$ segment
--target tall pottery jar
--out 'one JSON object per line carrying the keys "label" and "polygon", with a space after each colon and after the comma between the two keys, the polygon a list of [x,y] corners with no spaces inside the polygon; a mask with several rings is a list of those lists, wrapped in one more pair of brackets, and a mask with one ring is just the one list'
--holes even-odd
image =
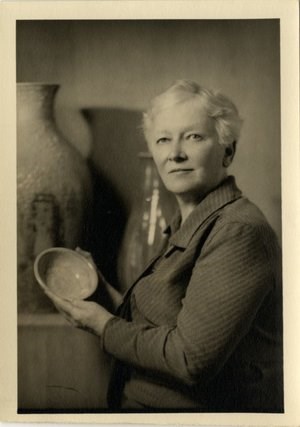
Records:
{"label": "tall pottery jar", "polygon": [[137,195],[135,203],[131,211],[125,230],[119,257],[118,272],[120,286],[122,291],[127,290],[143,270],[147,263],[154,257],[161,246],[165,237],[164,232],[177,207],[176,201],[173,195],[166,190],[159,176],[151,154],[147,152],[142,152],[138,154],[141,171],[140,193]]}
{"label": "tall pottery jar", "polygon": [[18,273],[18,311],[22,313],[40,313],[53,311],[53,306],[42,292],[34,279],[33,270],[33,263],[36,256],[43,250],[52,246],[60,246],[72,248],[80,244],[84,226],[87,220],[91,199],[91,184],[89,171],[86,163],[77,150],[64,139],[57,129],[54,119],[54,101],[59,85],[32,83],[18,83],[17,88],[17,251]]}

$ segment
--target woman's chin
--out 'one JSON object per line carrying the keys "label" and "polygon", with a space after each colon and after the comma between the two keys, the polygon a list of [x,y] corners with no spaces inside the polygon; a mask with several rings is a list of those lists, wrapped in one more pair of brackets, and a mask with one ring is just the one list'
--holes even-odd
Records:
{"label": "woman's chin", "polygon": [[199,187],[195,188],[188,187],[184,186],[178,186],[180,185],[174,186],[168,186],[167,189],[169,191],[175,195],[175,197],[181,198],[183,200],[187,200],[191,199],[198,198],[201,193],[201,189]]}

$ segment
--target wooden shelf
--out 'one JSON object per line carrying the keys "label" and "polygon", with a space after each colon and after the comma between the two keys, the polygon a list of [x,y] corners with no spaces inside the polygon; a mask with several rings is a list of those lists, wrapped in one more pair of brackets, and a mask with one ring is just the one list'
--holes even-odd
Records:
{"label": "wooden shelf", "polygon": [[21,313],[23,314],[18,314],[18,327],[33,326],[37,325],[42,326],[68,326],[73,327],[63,316],[58,313],[44,314],[29,314]]}

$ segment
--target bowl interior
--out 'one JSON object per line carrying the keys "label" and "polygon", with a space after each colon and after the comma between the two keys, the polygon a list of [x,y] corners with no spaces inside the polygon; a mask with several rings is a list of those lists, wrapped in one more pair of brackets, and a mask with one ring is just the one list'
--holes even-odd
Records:
{"label": "bowl interior", "polygon": [[69,299],[84,299],[90,296],[96,289],[98,280],[96,271],[92,264],[85,258],[75,251],[61,248],[53,248],[42,253],[36,261],[35,270],[36,277],[41,286],[49,288],[52,292],[61,297]]}

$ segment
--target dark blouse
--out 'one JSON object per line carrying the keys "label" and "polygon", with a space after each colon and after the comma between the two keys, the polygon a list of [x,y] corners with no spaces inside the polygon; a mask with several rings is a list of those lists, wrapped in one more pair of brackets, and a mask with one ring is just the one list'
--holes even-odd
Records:
{"label": "dark blouse", "polygon": [[123,395],[130,406],[138,408],[185,409],[192,408],[201,412],[283,412],[281,255],[275,234],[258,208],[242,195],[235,183],[234,177],[230,176],[217,188],[203,199],[180,227],[180,217],[176,217],[166,232],[167,238],[161,252],[152,260],[127,294],[117,316],[111,319],[106,326],[103,337],[103,348],[118,360],[112,378],[109,396],[110,405],[117,407]]}

